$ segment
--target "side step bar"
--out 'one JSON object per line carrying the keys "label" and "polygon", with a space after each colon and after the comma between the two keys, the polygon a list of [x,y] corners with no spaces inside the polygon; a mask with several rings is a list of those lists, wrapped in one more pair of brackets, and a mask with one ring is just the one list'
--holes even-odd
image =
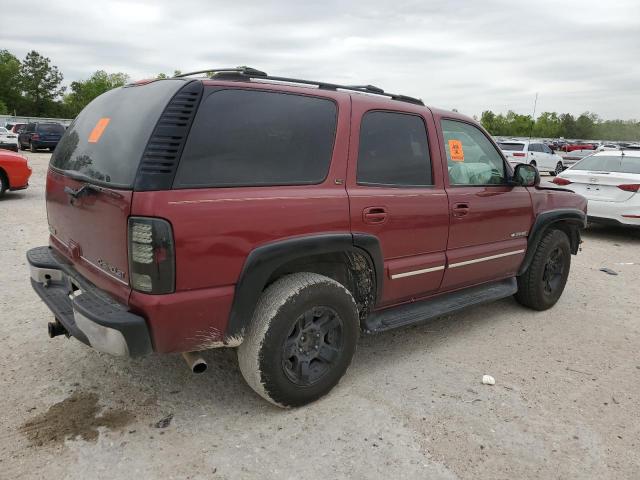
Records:
{"label": "side step bar", "polygon": [[453,313],[471,306],[494,301],[508,297],[517,292],[517,282],[514,277],[504,280],[469,288],[440,296],[430,299],[390,308],[373,313],[364,321],[363,326],[366,333],[375,333],[416,324],[424,322],[434,318]]}

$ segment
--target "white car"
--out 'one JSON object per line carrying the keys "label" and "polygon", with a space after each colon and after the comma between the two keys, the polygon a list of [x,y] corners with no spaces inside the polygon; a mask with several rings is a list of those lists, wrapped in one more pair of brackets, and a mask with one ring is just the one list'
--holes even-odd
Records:
{"label": "white car", "polygon": [[510,140],[497,142],[499,146],[506,158],[511,164],[526,163],[536,166],[539,171],[546,171],[553,175],[557,175],[565,169],[565,164],[562,157],[556,154],[546,145],[540,142],[532,141],[525,141]]}
{"label": "white car", "polygon": [[553,179],[554,184],[565,186],[588,199],[587,213],[589,221],[596,223],[620,224],[640,227],[640,150],[601,151],[583,159]]}
{"label": "white car", "polygon": [[0,148],[13,150],[17,152],[18,150],[18,140],[17,135],[8,130],[4,127],[0,127]]}

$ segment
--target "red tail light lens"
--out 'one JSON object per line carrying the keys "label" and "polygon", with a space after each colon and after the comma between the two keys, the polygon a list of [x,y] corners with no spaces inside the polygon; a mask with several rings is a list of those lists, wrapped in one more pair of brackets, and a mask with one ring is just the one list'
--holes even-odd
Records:
{"label": "red tail light lens", "polygon": [[171,226],[166,220],[147,217],[130,217],[128,225],[129,235],[129,265],[131,285],[134,289],[145,293],[158,294],[172,293],[175,288],[175,257],[173,236]]}
{"label": "red tail light lens", "polygon": [[516,157],[524,157],[527,155],[524,153],[513,153],[513,156]]}
{"label": "red tail light lens", "polygon": [[557,185],[568,185],[572,183],[571,181],[564,178],[556,177],[551,182]]}
{"label": "red tail light lens", "polygon": [[38,140],[39,138],[39,134],[35,133],[33,135],[32,133],[31,139],[34,140]]}
{"label": "red tail light lens", "polygon": [[617,185],[619,189],[629,192],[637,193],[640,189],[640,184],[625,184],[621,185]]}

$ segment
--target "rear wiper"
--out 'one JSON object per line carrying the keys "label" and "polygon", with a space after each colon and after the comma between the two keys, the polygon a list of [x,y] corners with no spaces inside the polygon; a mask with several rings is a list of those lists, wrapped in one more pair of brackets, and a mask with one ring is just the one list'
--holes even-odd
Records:
{"label": "rear wiper", "polygon": [[84,182],[80,188],[74,189],[68,186],[64,186],[64,192],[74,199],[77,199],[84,195],[92,193],[104,193],[115,198],[121,198],[122,195],[110,189],[99,186],[89,182],[88,180],[92,180],[90,177],[76,172],[69,171],[65,171],[65,175],[75,180]]}

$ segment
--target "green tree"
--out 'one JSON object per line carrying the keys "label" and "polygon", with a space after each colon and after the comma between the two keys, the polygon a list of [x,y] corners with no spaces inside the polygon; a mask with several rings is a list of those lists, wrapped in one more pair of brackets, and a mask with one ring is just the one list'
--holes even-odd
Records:
{"label": "green tree", "polygon": [[164,73],[159,73],[156,77],[156,79],[166,79],[174,77],[181,74],[182,72],[179,70],[174,70],[174,72],[172,76]]}
{"label": "green tree", "polygon": [[6,104],[0,98],[0,114],[8,114],[9,112],[9,110]]}
{"label": "green tree", "polygon": [[7,111],[5,113],[20,109],[22,100],[20,88],[20,62],[16,57],[6,50],[0,50],[0,100],[4,105]]}
{"label": "green tree", "polygon": [[536,120],[533,130],[533,135],[537,137],[550,138],[556,138],[560,136],[561,122],[556,112],[543,112]]}
{"label": "green tree", "polygon": [[38,116],[45,116],[51,112],[54,108],[53,104],[55,99],[61,95],[64,91],[66,87],[61,86],[63,76],[55,65],[52,65],[50,59],[41,55],[35,51],[31,51],[26,56],[20,67],[20,85],[24,93],[25,101],[25,108],[23,114]]}
{"label": "green tree", "polygon": [[99,70],[94,73],[86,80],[72,82],[70,86],[70,93],[64,96],[64,104],[68,116],[74,117],[89,103],[98,96],[112,89],[125,85],[129,80],[128,74],[119,72],[110,74],[103,70]]}
{"label": "green tree", "polygon": [[576,124],[575,119],[572,115],[568,113],[560,114],[560,129],[559,136],[571,139],[572,138],[576,138]]}

